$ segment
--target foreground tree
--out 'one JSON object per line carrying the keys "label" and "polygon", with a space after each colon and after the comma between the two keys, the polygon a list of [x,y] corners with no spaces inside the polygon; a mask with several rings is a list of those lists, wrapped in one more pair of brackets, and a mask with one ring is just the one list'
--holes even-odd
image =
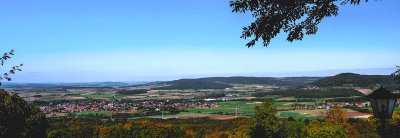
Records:
{"label": "foreground tree", "polygon": [[255,107],[256,113],[254,117],[253,116],[253,121],[250,127],[250,133],[251,137],[258,138],[264,137],[265,138],[275,138],[284,137],[284,124],[276,115],[277,112],[275,107],[272,102],[266,102],[259,106]]}
{"label": "foreground tree", "polygon": [[293,138],[299,138],[303,137],[305,127],[305,123],[302,121],[296,121],[292,120],[294,121],[289,121],[286,125],[286,137]]}
{"label": "foreground tree", "polygon": [[341,110],[340,106],[337,105],[335,106],[326,112],[324,120],[324,122],[328,123],[332,123],[336,125],[339,125],[346,129],[346,131],[349,136],[356,137],[360,134],[357,133],[357,131],[349,122],[348,117],[343,110]]}
{"label": "foreground tree", "polygon": [[340,107],[336,105],[337,106],[335,106],[326,112],[324,121],[327,122],[342,124],[346,124],[348,123],[347,120],[348,118],[344,112],[344,111],[341,110]]}
{"label": "foreground tree", "polygon": [[48,125],[44,114],[36,107],[30,104],[29,104],[17,95],[15,94],[10,94],[4,91],[5,90],[0,90],[0,137],[4,137],[4,138],[8,137],[12,138],[23,137],[33,137],[38,138],[46,136],[46,129]]}
{"label": "foreground tree", "polygon": [[241,13],[250,12],[255,20],[255,21],[248,26],[243,28],[243,30],[241,38],[246,39],[252,37],[252,40],[245,45],[248,47],[252,47],[261,38],[263,41],[264,46],[268,46],[272,38],[276,37],[276,35],[282,31],[288,34],[287,41],[292,42],[295,40],[303,40],[304,34],[309,35],[316,34],[318,29],[318,25],[325,17],[336,16],[338,15],[338,4],[344,5],[349,4],[358,5],[362,0],[235,0],[230,2],[230,6],[234,9],[232,11]]}
{"label": "foreground tree", "polygon": [[[16,94],[11,94],[1,89],[0,90],[0,137],[8,138],[31,137],[38,138],[46,136],[46,129],[48,125],[47,121],[44,114],[36,107],[30,104],[29,104]],[[21,71],[20,66],[21,68],[22,64],[21,65],[12,67],[10,71],[6,73],[2,76],[0,76],[0,81],[4,79],[11,81],[10,74],[14,74],[17,71]],[[6,53],[0,58],[1,66],[3,66],[5,61],[9,59],[14,54],[14,50],[9,51],[11,52]]]}
{"label": "foreground tree", "polygon": [[306,128],[305,130],[305,134],[307,138],[345,138],[349,137],[347,130],[341,125],[336,123],[328,122],[321,122],[314,120],[310,122],[310,123]]}

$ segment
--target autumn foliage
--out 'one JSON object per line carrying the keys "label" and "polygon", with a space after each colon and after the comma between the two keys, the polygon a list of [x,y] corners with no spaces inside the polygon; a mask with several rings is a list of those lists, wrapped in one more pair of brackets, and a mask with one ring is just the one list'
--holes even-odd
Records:
{"label": "autumn foliage", "polygon": [[217,137],[248,137],[247,129],[250,121],[249,118],[241,118],[229,120],[213,120],[206,118],[198,118],[194,119],[170,119],[166,120],[162,119],[149,119],[127,120],[106,121],[86,119],[75,119],[51,120],[51,126],[48,132],[48,137],[94,137],[105,138],[112,137],[154,138],[166,137],[170,138],[179,137],[189,138],[200,137],[208,137],[212,138]]}

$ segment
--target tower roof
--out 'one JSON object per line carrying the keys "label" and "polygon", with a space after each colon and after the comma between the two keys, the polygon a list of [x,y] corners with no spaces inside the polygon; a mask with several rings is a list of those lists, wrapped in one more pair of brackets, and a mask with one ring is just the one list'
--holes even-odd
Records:
{"label": "tower roof", "polygon": [[373,91],[373,92],[366,96],[369,98],[376,99],[385,99],[392,98],[396,98],[396,96],[388,90],[382,87],[381,87],[377,89]]}

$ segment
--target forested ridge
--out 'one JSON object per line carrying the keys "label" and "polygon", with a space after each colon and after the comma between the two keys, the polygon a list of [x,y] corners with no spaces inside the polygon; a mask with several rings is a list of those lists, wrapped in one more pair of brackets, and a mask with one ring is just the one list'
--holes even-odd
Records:
{"label": "forested ridge", "polygon": [[321,87],[327,87],[338,86],[349,85],[353,86],[366,87],[368,86],[381,84],[384,85],[388,85],[393,83],[393,79],[388,75],[363,75],[351,73],[342,73],[337,75],[329,77],[323,78],[309,84],[314,85]]}
{"label": "forested ridge", "polygon": [[316,80],[320,79],[322,77],[285,77],[281,78],[269,77],[212,77],[208,78],[188,79],[173,80],[175,81],[165,82],[161,82],[167,84],[170,86],[160,87],[155,89],[223,89],[233,87],[232,84],[251,84],[272,85],[281,86],[296,87],[303,86]]}

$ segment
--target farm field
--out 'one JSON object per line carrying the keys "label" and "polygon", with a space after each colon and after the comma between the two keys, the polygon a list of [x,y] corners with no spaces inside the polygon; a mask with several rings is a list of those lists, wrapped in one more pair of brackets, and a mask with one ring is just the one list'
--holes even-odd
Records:
{"label": "farm field", "polygon": [[313,105],[315,105],[315,102],[274,102],[274,104],[277,108],[282,107],[292,107],[296,104],[303,104],[308,106]]}
{"label": "farm field", "polygon": [[303,120],[310,119],[308,120],[317,119],[322,119],[325,111],[327,110],[301,110],[283,111],[278,111],[277,116],[281,117],[282,118],[286,118],[291,117],[295,119],[296,120]]}
{"label": "farm field", "polygon": [[97,115],[111,115],[111,111],[98,111],[100,112],[92,111],[83,111],[81,112],[69,113],[74,116],[76,115],[79,116]]}
{"label": "farm field", "polygon": [[108,99],[113,98],[113,94],[90,94],[86,95],[80,95],[88,98],[107,98]]}
{"label": "farm field", "polygon": [[199,113],[187,112],[179,112],[181,113],[170,115],[166,115],[162,116],[162,115],[149,116],[146,118],[161,118],[165,119],[174,118],[187,117],[191,116],[190,117],[196,118],[201,117],[206,117],[212,115],[210,114]]}
{"label": "farm field", "polygon": [[[220,106],[217,108],[183,108],[182,110],[184,111],[196,113],[215,114],[221,114],[228,115],[235,114],[236,110],[236,106],[237,108],[239,113],[245,116],[250,116],[254,115],[254,110],[256,106],[261,104],[261,102],[251,101],[231,101],[227,102],[219,102]],[[274,104],[278,109],[280,108],[284,108],[291,107],[295,104],[315,105],[315,102],[274,102]]]}
{"label": "farm field", "polygon": [[242,116],[226,115],[208,114],[200,113],[184,112],[180,112],[180,113],[172,115],[167,115],[161,116],[161,115],[145,117],[148,118],[152,118],[167,119],[176,118],[181,119],[185,119],[200,118],[207,117],[211,119],[218,120],[227,120],[236,118],[241,117],[249,117],[247,116]]}
{"label": "farm field", "polygon": [[182,108],[182,111],[190,112],[195,113],[214,114],[231,115],[235,115],[236,111],[236,107],[237,109],[238,115],[249,116],[255,115],[254,114],[254,107],[260,104],[259,102],[251,101],[230,101],[228,102],[222,102],[218,103],[221,105],[217,108]]}
{"label": "farm field", "polygon": [[[201,115],[205,116],[210,114],[229,115],[235,115],[236,107],[238,107],[238,115],[249,116],[254,116],[255,112],[254,108],[261,103],[260,102],[252,101],[230,101],[228,102],[219,102],[220,106],[217,108],[185,108],[181,109],[182,113],[172,116],[174,117],[182,115],[185,116],[189,116],[193,115],[196,116]],[[286,118],[291,117],[297,120],[303,120],[310,119],[308,120],[318,119],[322,119],[326,110],[324,109],[320,109],[316,110],[294,110],[282,111],[278,111],[277,116],[282,118]],[[315,105],[315,102],[274,102],[275,106],[279,109],[287,109],[295,104]],[[365,116],[369,114],[367,114],[356,111],[349,109],[341,109],[351,117]],[[400,109],[395,110],[400,112]]]}

